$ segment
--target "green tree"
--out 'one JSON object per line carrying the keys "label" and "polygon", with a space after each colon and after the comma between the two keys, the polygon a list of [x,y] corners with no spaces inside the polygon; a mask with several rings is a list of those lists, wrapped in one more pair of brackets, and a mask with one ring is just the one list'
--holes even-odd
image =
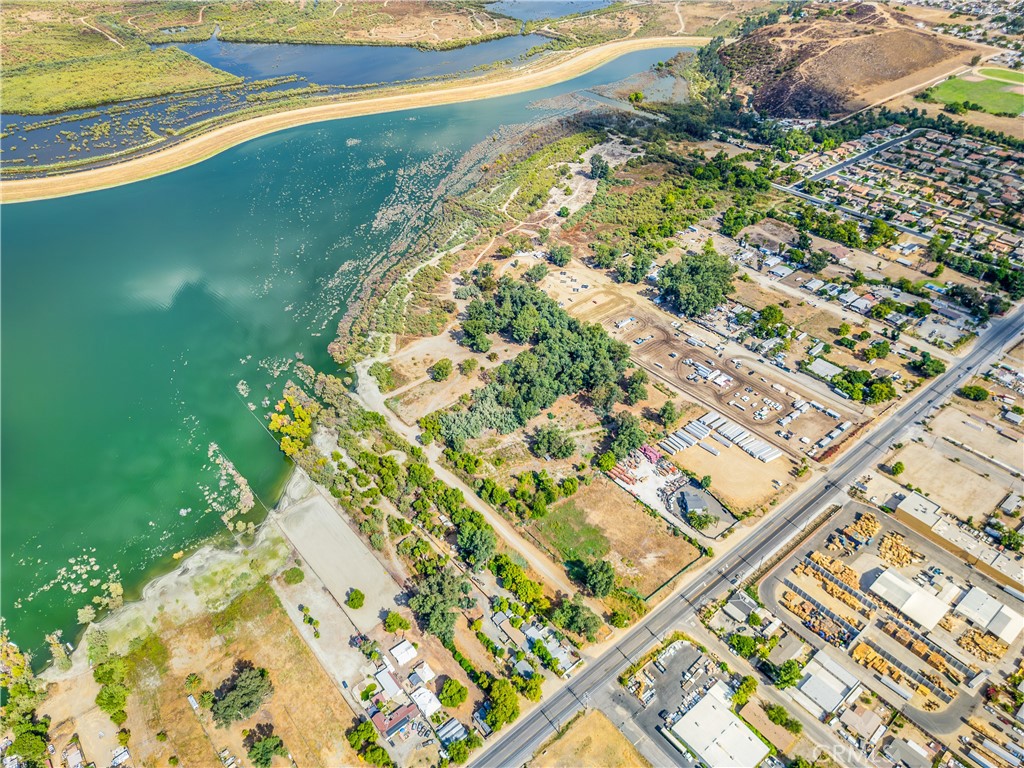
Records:
{"label": "green tree", "polygon": [[1012,529],[1006,528],[1001,532],[1001,543],[1006,549],[1017,552],[1021,551],[1024,541],[1024,535]]}
{"label": "green tree", "polygon": [[802,677],[802,666],[795,660],[789,660],[774,669],[773,680],[776,686],[781,689],[795,686],[799,683]]}
{"label": "green tree", "polygon": [[758,648],[759,644],[753,637],[745,634],[732,634],[729,639],[729,644],[737,654],[743,658],[749,658],[755,654]]}
{"label": "green tree", "polygon": [[595,179],[607,179],[610,175],[611,171],[611,167],[602,155],[595,153],[591,158],[591,176]]}
{"label": "green tree", "polygon": [[851,328],[849,324],[845,322],[840,324],[838,331],[838,335],[841,337],[845,337],[849,335],[851,331]]}
{"label": "green tree", "polygon": [[410,629],[411,625],[408,620],[396,611],[389,611],[384,620],[383,625],[386,632],[393,633]]}
{"label": "green tree", "polygon": [[598,469],[606,472],[611,470],[616,465],[617,461],[613,452],[609,451],[602,454],[597,458],[596,463]]}
{"label": "green tree", "polygon": [[438,382],[447,380],[451,375],[453,371],[453,364],[451,360],[447,358],[443,358],[437,361],[434,365],[430,367],[429,372],[431,379]]}
{"label": "green tree", "polygon": [[427,631],[437,636],[446,646],[454,642],[454,630],[456,618],[454,611],[469,587],[465,579],[457,574],[449,568],[443,568],[421,577],[416,585],[416,593],[409,601],[409,606],[415,613]]}
{"label": "green tree", "polygon": [[520,709],[517,694],[510,682],[504,679],[495,679],[491,684],[489,695],[490,708],[485,717],[485,722],[495,731],[500,730],[503,725],[514,722],[520,714]]}
{"label": "green tree", "polygon": [[567,600],[552,613],[552,622],[566,630],[586,637],[592,642],[602,624],[601,620],[583,601],[581,595],[577,594],[571,601]]}
{"label": "green tree", "polygon": [[625,411],[616,416],[613,426],[614,432],[610,445],[611,452],[618,459],[625,458],[628,454],[642,445],[648,437],[640,425],[640,419]]}
{"label": "green tree", "polygon": [[890,466],[890,472],[893,477],[898,476],[904,472],[905,467],[904,462],[898,461]]}
{"label": "green tree", "polygon": [[267,670],[263,668],[247,667],[239,671],[232,681],[228,683],[229,687],[226,693],[214,702],[212,709],[213,718],[218,727],[225,727],[236,721],[244,720],[252,716],[272,693],[273,689]]}
{"label": "green tree", "polygon": [[751,676],[744,676],[732,698],[733,703],[737,708],[741,708],[748,702],[750,698],[757,690],[757,680]]}
{"label": "green tree", "polygon": [[638,369],[635,373],[626,380],[624,402],[629,405],[634,405],[648,398],[648,391],[645,385],[648,381],[648,377],[645,371]]}
{"label": "green tree", "polygon": [[563,267],[567,265],[571,259],[572,253],[571,247],[567,245],[557,245],[550,248],[550,259],[553,264],[558,267]]}
{"label": "green tree", "polygon": [[286,585],[295,585],[301,583],[304,579],[304,573],[302,569],[298,567],[291,567],[283,572],[282,578]]}
{"label": "green tree", "polygon": [[585,587],[595,597],[602,598],[611,593],[615,583],[615,571],[611,563],[605,560],[592,560],[584,565],[583,569],[582,580]]}
{"label": "green tree", "polygon": [[909,367],[924,378],[929,378],[940,375],[946,372],[946,365],[940,360],[931,356],[929,352],[923,352],[920,359],[909,364]]}
{"label": "green tree", "polygon": [[701,255],[684,254],[678,262],[669,262],[659,271],[657,284],[663,300],[668,307],[689,317],[697,317],[707,314],[722,303],[733,290],[731,282],[735,267],[728,258],[717,253],[714,249],[712,241],[708,240],[709,245]]}
{"label": "green tree", "polygon": [[712,483],[712,479],[710,475],[704,475],[700,481],[700,485],[702,489],[707,489],[711,487]]}
{"label": "green tree", "polygon": [[572,456],[576,450],[576,445],[574,440],[555,425],[546,425],[539,427],[534,436],[531,446],[532,453],[541,458],[548,456],[555,459],[563,459]]}
{"label": "green tree", "polygon": [[989,396],[989,391],[980,386],[974,385],[966,385],[958,390],[957,394],[966,399],[978,402],[981,402],[987,400]]}
{"label": "green tree", "polygon": [[629,102],[634,105],[639,104],[643,102],[645,97],[643,92],[637,91],[631,93],[628,98]]}
{"label": "green tree", "polygon": [[449,709],[456,708],[466,701],[468,694],[468,689],[456,679],[452,678],[448,678],[444,683],[438,696],[438,698],[442,705]]}
{"label": "green tree", "polygon": [[350,591],[345,600],[347,606],[353,609],[360,609],[364,604],[365,600],[365,596],[363,592],[354,588],[350,590]]}
{"label": "green tree", "polygon": [[377,732],[372,722],[368,720],[364,720],[354,727],[349,730],[346,735],[349,743],[353,750],[358,752],[367,744],[375,744],[377,737]]}
{"label": "green tree", "polygon": [[496,535],[492,527],[484,521],[478,522],[467,522],[460,525],[457,536],[457,544],[462,556],[476,571],[486,567],[496,551],[497,541]]}
{"label": "green tree", "polygon": [[659,412],[659,416],[663,426],[667,429],[671,429],[678,420],[680,416],[678,409],[675,403],[670,400],[663,405]]}
{"label": "green tree", "polygon": [[253,742],[247,753],[250,760],[256,768],[270,768],[273,760],[274,756],[287,756],[287,751],[280,736],[271,735]]}

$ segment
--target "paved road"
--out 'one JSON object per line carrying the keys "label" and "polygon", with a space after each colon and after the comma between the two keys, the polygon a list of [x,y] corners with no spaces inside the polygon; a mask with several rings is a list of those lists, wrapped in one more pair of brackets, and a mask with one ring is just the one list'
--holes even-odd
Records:
{"label": "paved road", "polygon": [[807,180],[812,181],[818,181],[828,176],[841,171],[850,166],[883,150],[914,137],[926,129],[918,128],[877,145],[811,175]]}
{"label": "paved road", "polygon": [[[828,207],[857,218],[872,222],[877,217],[843,205],[838,204],[804,192],[794,188],[772,183],[771,187],[801,199],[823,207]],[[887,223],[895,230],[921,238],[927,239],[926,235],[915,229],[904,226],[896,222],[891,221]]]}
{"label": "paved road", "polygon": [[923,417],[970,377],[986,361],[1003,350],[1024,328],[1024,305],[1005,317],[992,323],[992,328],[965,357],[953,363],[947,373],[917,395],[889,420],[846,453],[817,481],[791,500],[732,551],[714,562],[714,570],[703,573],[703,578],[657,608],[615,645],[584,669],[546,702],[495,739],[473,765],[500,768],[525,765],[540,745],[605,687],[614,686],[619,673],[669,630],[676,627],[703,602],[724,595],[734,583],[741,581],[789,543],[831,500],[882,456],[889,446],[907,426]]}

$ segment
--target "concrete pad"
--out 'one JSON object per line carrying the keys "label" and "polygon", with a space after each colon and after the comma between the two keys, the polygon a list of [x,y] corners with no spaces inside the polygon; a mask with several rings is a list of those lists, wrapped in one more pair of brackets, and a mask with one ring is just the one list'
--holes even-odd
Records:
{"label": "concrete pad", "polygon": [[350,590],[357,587],[366,597],[363,607],[356,610],[345,607],[345,611],[361,632],[366,633],[379,623],[386,612],[397,608],[396,596],[401,592],[399,586],[340,515],[322,495],[316,493],[290,507],[280,519],[279,524],[301,556],[338,602],[343,604]]}

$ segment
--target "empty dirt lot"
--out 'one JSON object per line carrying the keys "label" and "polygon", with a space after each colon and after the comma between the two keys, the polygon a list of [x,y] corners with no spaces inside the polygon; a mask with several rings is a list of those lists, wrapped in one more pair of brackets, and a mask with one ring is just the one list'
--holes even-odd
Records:
{"label": "empty dirt lot", "polygon": [[[973,515],[977,521],[994,510],[1007,493],[1007,489],[995,480],[985,477],[964,464],[952,461],[926,444],[910,443],[898,453],[895,460],[903,462],[906,471],[898,477],[900,481],[923,489],[931,500],[941,505],[944,511],[964,519]],[[938,438],[931,435],[925,439],[927,444]]]}
{"label": "empty dirt lot", "polygon": [[593,710],[577,720],[558,739],[541,750],[530,764],[531,768],[577,768],[582,765],[591,768],[649,768],[650,765],[601,711]]}
{"label": "empty dirt lot", "polygon": [[1022,445],[1001,435],[984,421],[956,407],[947,407],[931,423],[934,433],[963,443],[975,450],[1013,467],[1022,469]]}

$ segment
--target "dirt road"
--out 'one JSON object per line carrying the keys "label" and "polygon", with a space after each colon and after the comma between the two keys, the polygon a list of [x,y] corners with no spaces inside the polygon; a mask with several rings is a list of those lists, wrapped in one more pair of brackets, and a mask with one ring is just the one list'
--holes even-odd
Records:
{"label": "dirt road", "polygon": [[[424,450],[438,479],[450,486],[461,490],[466,500],[466,504],[481,513],[503,540],[525,558],[531,568],[542,576],[547,583],[569,597],[579,591],[568,579],[564,572],[544,552],[521,536],[514,526],[478,497],[470,487],[438,461],[441,450],[436,444]],[[365,361],[357,366],[357,398],[365,408],[384,415],[392,428],[410,442],[416,445],[419,430],[405,423],[390,409],[385,405],[385,398],[368,372],[369,365],[374,361]],[[595,603],[595,611],[599,608]]]}
{"label": "dirt road", "polygon": [[550,55],[537,64],[517,71],[483,75],[449,84],[431,84],[394,90],[391,94],[380,92],[371,97],[348,98],[329,104],[264,115],[218,128],[166,149],[117,164],[58,176],[0,181],[0,203],[21,202],[76,194],[125,184],[170,172],[200,162],[234,146],[264,135],[300,125],[337,119],[492,98],[538,89],[577,77],[627,53],[653,48],[675,46],[701,46],[711,38],[674,36],[619,40],[588,48]]}

